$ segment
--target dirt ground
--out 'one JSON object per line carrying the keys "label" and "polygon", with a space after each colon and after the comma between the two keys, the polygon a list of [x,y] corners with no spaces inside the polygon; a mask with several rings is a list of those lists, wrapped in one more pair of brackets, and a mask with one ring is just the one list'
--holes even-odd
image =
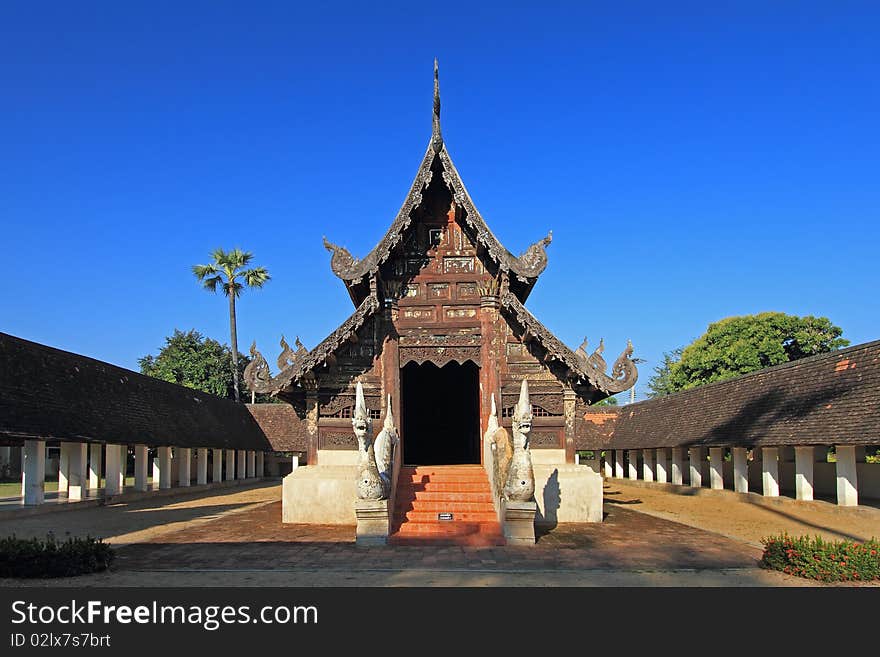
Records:
{"label": "dirt ground", "polygon": [[391,547],[365,548],[354,544],[354,527],[309,527],[280,524],[280,486],[277,481],[199,494],[52,513],[0,522],[0,535],[39,536],[96,535],[119,547],[117,563],[110,572],[51,581],[0,580],[0,586],[142,586],[146,580],[153,586],[705,586],[724,587],[763,586],[817,586],[813,582],[758,568],[762,537],[784,532],[861,540],[880,535],[880,509],[865,507],[844,510],[826,502],[801,503],[790,500],[745,502],[732,493],[675,494],[625,481],[611,480],[605,484],[605,523],[561,526],[542,534],[534,547],[468,548]]}
{"label": "dirt ground", "polygon": [[605,491],[606,508],[610,505],[624,505],[636,511],[716,533],[756,547],[761,547],[761,538],[782,533],[793,535],[819,535],[826,539],[862,541],[880,537],[880,509],[864,506],[853,508],[842,508],[825,501],[800,502],[786,497],[770,500],[751,493],[746,501],[731,491],[710,491],[702,488],[697,495],[687,487],[680,487],[681,494],[669,493],[654,487],[636,484],[622,480],[613,479],[606,482]]}

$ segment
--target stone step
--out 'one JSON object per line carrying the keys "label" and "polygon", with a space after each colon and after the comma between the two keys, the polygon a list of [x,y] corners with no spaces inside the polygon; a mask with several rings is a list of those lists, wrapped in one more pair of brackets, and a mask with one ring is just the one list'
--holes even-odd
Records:
{"label": "stone step", "polygon": [[403,513],[394,512],[394,522],[405,520],[409,522],[437,522],[441,524],[450,524],[476,522],[488,522],[497,521],[497,516],[494,510],[484,511],[465,511],[453,512],[453,520],[440,521],[439,514],[449,511],[443,510],[433,510],[429,511],[415,510],[410,510]]}
{"label": "stone step", "polygon": [[409,511],[432,512],[487,512],[494,513],[494,507],[491,502],[447,501],[449,500],[418,500],[414,501],[398,500],[395,506],[395,513],[404,513]]}
{"label": "stone step", "polygon": [[402,535],[400,536],[430,534],[451,537],[475,534],[494,535],[502,536],[501,525],[496,521],[448,522],[421,522],[409,521],[398,525],[392,535]]}
{"label": "stone step", "polygon": [[414,500],[420,502],[423,500],[434,502],[444,502],[485,503],[492,505],[493,502],[491,493],[478,491],[465,492],[459,491],[448,491],[433,489],[403,491],[398,487],[397,502]]}
{"label": "stone step", "polygon": [[421,482],[417,483],[413,482],[405,482],[398,480],[398,491],[406,495],[408,491],[445,492],[472,492],[479,493],[484,492],[489,494],[489,486],[488,482],[467,481],[439,481]]}

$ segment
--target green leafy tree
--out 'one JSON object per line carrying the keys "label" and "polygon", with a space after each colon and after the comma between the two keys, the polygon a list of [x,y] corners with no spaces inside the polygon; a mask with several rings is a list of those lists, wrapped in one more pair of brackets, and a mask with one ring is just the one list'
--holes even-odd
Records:
{"label": "green leafy tree", "polygon": [[[209,338],[203,337],[199,332],[192,330],[185,332],[175,329],[173,335],[166,338],[165,343],[156,356],[148,355],[138,359],[141,373],[150,376],[226,398],[234,399],[233,357],[229,347]],[[250,359],[241,354],[237,367],[244,368]]]}
{"label": "green leafy tree", "polygon": [[613,396],[604,399],[592,405],[595,406],[615,406],[619,405],[618,399]]}
{"label": "green leafy tree", "polygon": [[233,378],[235,402],[240,400],[239,387],[240,374],[238,364],[236,312],[235,302],[245,287],[260,288],[271,278],[268,272],[264,267],[247,268],[253,258],[253,254],[236,248],[228,252],[218,248],[212,252],[213,263],[204,265],[194,265],[191,270],[206,289],[215,293],[219,286],[229,301],[229,308],[232,355],[232,366],[230,371],[235,374]]}
{"label": "green leafy tree", "polygon": [[842,329],[833,325],[828,318],[810,316],[798,317],[779,312],[766,312],[760,314],[727,318],[711,324],[705,333],[681,351],[680,358],[673,361],[675,352],[659,367],[649,386],[654,396],[692,388],[708,383],[725,380],[767,367],[834,350],[847,346],[849,341],[841,337]]}
{"label": "green leafy tree", "polygon": [[670,352],[663,352],[663,362],[659,365],[653,368],[654,374],[649,380],[647,397],[652,398],[661,397],[675,391],[672,385],[670,378],[671,369],[674,364],[680,360],[684,347],[679,347]]}

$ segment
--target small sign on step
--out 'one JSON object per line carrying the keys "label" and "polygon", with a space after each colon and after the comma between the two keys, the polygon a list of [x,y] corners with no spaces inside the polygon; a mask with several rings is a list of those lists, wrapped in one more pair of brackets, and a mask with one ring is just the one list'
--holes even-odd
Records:
{"label": "small sign on step", "polygon": [[453,519],[453,514],[449,512],[441,512],[443,513],[438,513],[438,520],[443,521],[452,521]]}

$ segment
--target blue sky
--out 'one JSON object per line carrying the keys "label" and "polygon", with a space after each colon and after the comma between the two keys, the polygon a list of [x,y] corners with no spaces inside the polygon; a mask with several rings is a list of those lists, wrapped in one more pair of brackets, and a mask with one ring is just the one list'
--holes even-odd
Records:
{"label": "blue sky", "polygon": [[239,347],[244,353],[254,338],[271,363],[282,332],[313,347],[353,310],[342,283],[331,274],[322,235],[364,256],[381,237],[402,203],[430,136],[433,57],[440,59],[444,138],[469,191],[496,235],[516,254],[553,229],[550,264],[527,302],[532,311],[571,346],[605,337],[607,356],[616,356],[629,337],[644,360],[638,397],[663,352],[688,343],[721,317],[771,310],[829,316],[854,344],[880,338],[880,304],[876,303],[880,153],[878,80],[880,9],[870,2],[598,3],[364,3],[303,7],[291,2],[6,2],[0,8],[0,214],[7,280],[0,313],[0,331],[137,369],[137,357],[156,352],[175,327],[229,341],[225,299],[201,291],[189,270],[218,246],[249,249],[274,277],[264,290],[245,294],[239,304]]}

